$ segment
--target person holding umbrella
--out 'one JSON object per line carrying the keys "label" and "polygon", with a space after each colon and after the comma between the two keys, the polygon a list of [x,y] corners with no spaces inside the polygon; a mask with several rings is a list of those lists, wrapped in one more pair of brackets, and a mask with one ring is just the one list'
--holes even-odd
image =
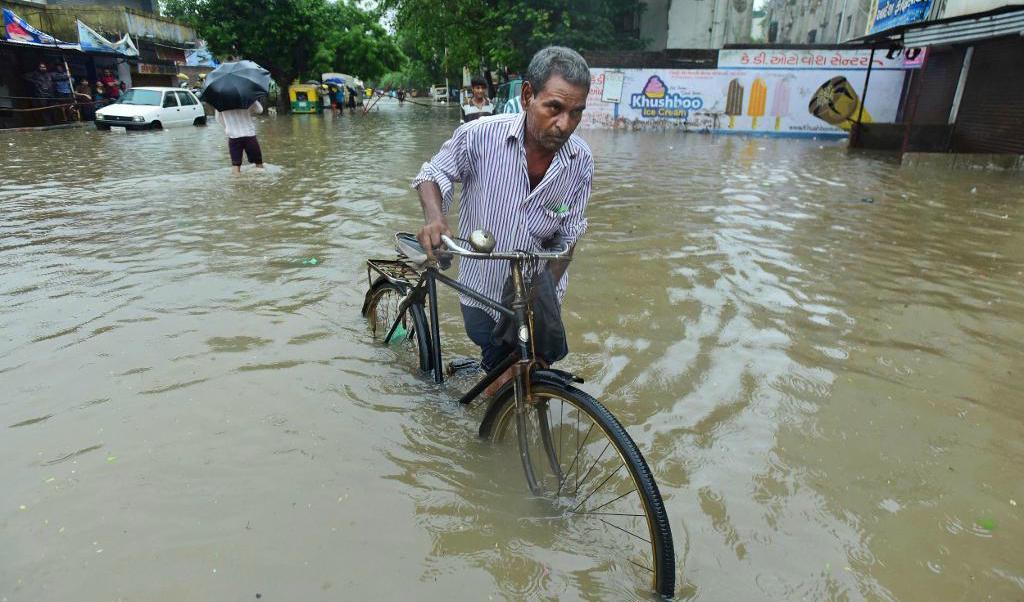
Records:
{"label": "person holding umbrella", "polygon": [[264,168],[262,152],[257,138],[253,113],[262,113],[263,108],[260,102],[268,95],[270,78],[269,72],[253,62],[244,60],[222,64],[206,77],[199,98],[215,108],[215,120],[223,126],[228,137],[229,153],[234,173],[239,174],[243,155],[257,168]]}

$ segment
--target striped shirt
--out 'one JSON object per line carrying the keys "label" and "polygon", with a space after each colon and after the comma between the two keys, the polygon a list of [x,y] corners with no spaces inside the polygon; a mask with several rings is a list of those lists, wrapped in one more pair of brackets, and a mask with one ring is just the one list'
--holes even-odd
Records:
{"label": "striped shirt", "polygon": [[[459,231],[464,237],[477,228],[492,232],[497,240],[495,252],[508,252],[516,250],[540,251],[544,242],[557,235],[571,247],[588,227],[584,214],[591,190],[594,167],[591,152],[585,142],[574,134],[555,155],[541,182],[531,191],[524,144],[526,113],[497,115],[474,120],[460,126],[432,159],[424,164],[413,182],[413,189],[428,180],[437,183],[442,193],[442,210],[446,215],[452,207],[455,182],[463,183],[459,211]],[[459,283],[499,302],[504,283],[509,274],[509,262],[467,259],[460,261]],[[463,304],[484,309],[496,319],[498,313],[465,296],[460,296]],[[568,270],[557,285],[559,301],[564,297],[568,276]]]}

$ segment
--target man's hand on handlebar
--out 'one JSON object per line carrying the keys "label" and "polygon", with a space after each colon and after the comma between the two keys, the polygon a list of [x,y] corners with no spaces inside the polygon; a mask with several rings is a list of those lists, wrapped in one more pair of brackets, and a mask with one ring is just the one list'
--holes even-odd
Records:
{"label": "man's hand on handlebar", "polygon": [[451,232],[444,218],[440,220],[436,220],[429,222],[422,227],[417,234],[417,239],[423,247],[429,259],[434,260],[434,249],[442,246],[442,235],[451,236]]}

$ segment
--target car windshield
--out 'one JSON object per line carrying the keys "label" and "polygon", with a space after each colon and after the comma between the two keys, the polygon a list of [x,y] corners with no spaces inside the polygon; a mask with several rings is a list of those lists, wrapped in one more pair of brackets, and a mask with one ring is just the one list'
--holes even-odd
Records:
{"label": "car windshield", "polygon": [[153,90],[131,89],[122,95],[119,101],[120,104],[139,105],[145,105],[158,106],[161,104],[162,92]]}

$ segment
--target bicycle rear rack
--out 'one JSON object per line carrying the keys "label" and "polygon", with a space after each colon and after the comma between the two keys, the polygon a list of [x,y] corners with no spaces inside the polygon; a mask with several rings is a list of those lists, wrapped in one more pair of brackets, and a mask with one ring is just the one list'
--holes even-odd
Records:
{"label": "bicycle rear rack", "polygon": [[396,284],[411,285],[413,281],[418,280],[420,276],[420,272],[410,265],[405,258],[400,258],[396,260],[376,259],[367,259],[367,269],[368,285],[372,286],[373,282],[372,272],[375,272],[389,281]]}

